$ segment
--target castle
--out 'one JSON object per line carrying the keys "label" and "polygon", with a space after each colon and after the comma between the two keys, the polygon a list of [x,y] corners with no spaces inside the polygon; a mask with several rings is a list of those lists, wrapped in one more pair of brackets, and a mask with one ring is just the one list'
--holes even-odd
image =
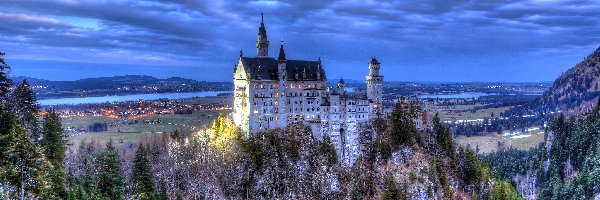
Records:
{"label": "castle", "polygon": [[367,91],[349,93],[345,89],[345,82],[341,78],[336,87],[328,87],[326,75],[320,59],[314,60],[295,60],[287,59],[282,41],[279,50],[279,54],[277,59],[269,57],[269,43],[263,19],[261,19],[256,45],[257,51],[257,57],[244,57],[242,51],[233,72],[234,92],[233,121],[244,133],[251,134],[265,129],[282,128],[293,122],[300,122],[310,126],[315,137],[321,139],[326,137],[330,139],[343,163],[350,165],[359,152],[357,127],[359,122],[364,122],[382,115],[382,92],[383,76],[379,75],[380,64],[374,57],[369,63],[369,74],[366,78]]}

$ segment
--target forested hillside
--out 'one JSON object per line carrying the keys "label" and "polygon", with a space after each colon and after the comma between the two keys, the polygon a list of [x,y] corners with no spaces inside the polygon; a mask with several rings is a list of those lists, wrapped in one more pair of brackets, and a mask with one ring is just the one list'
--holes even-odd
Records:
{"label": "forested hillside", "polygon": [[546,199],[600,199],[600,105],[597,105],[589,115],[582,119],[570,118],[568,119],[561,115],[551,123],[545,142],[538,147],[527,152],[521,152],[514,150],[484,156],[484,160],[488,160],[492,167],[493,171],[498,172],[501,176],[512,179],[514,184],[518,187],[520,192],[531,198]]}
{"label": "forested hillside", "polygon": [[225,115],[220,116],[208,130],[192,133],[173,132],[169,134],[145,136],[139,145],[115,147],[110,144],[105,148],[92,141],[81,143],[76,151],[69,152],[67,162],[68,179],[67,183],[72,189],[71,197],[84,198],[105,195],[98,191],[104,190],[100,184],[103,180],[102,170],[107,158],[120,157],[122,173],[113,175],[124,180],[117,185],[119,197],[188,199],[379,199],[520,199],[516,189],[506,182],[494,178],[489,167],[475,157],[475,153],[465,148],[457,148],[451,138],[451,132],[436,119],[434,130],[422,133],[417,132],[411,119],[399,106],[390,120],[378,120],[364,130],[381,134],[370,145],[352,168],[341,167],[333,147],[327,138],[321,141],[313,137],[308,127],[297,122],[285,128],[261,132],[245,138]]}
{"label": "forested hillside", "polygon": [[600,47],[577,64],[559,76],[554,82],[553,86],[547,91],[536,101],[534,101],[527,105],[508,112],[527,112],[535,114],[560,111],[566,112],[569,115],[584,115],[592,109],[600,95]]}

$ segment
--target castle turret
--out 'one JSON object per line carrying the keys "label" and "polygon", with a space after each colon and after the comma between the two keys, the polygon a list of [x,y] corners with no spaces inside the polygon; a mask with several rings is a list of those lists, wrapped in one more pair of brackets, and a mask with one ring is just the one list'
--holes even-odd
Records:
{"label": "castle turret", "polygon": [[379,72],[381,63],[377,61],[374,56],[369,64],[369,70],[370,72],[368,76],[366,76],[367,92],[367,97],[372,104],[372,108],[374,112],[370,112],[374,115],[378,116],[382,114],[382,92],[383,76],[380,76]]}
{"label": "castle turret", "polygon": [[256,44],[257,50],[257,57],[268,57],[268,50],[269,42],[267,38],[266,27],[265,29],[264,22],[264,18],[262,12],[261,14],[261,25],[259,28],[259,30]]}
{"label": "castle turret", "polygon": [[340,81],[338,83],[338,92],[339,94],[343,94],[345,91],[345,82],[342,77],[341,79],[340,77]]}
{"label": "castle turret", "polygon": [[[280,103],[279,104],[279,110],[283,113],[285,113],[287,109],[287,106],[285,102],[287,102],[287,98],[285,94],[285,89],[287,85],[286,57],[283,44],[283,40],[281,40],[279,55],[277,61],[277,74],[279,82],[277,87],[275,87],[275,92],[279,94],[274,96],[279,96],[279,98],[275,101],[278,102],[282,102]],[[287,121],[288,119],[285,114],[282,114],[279,123],[283,125],[287,125]]]}

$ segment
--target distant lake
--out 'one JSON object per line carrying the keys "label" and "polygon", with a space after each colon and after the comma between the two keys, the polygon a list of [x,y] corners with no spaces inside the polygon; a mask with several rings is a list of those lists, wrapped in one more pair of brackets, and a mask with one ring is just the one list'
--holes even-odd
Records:
{"label": "distant lake", "polygon": [[467,92],[463,93],[443,94],[435,94],[419,95],[418,97],[422,99],[429,99],[427,98],[436,99],[438,98],[443,99],[462,98],[479,98],[483,96],[495,95],[494,93],[490,93],[472,92]]}
{"label": "distant lake", "polygon": [[47,99],[39,100],[38,103],[43,106],[73,104],[71,105],[78,104],[102,103],[111,102],[134,101],[141,99],[144,100],[171,99],[179,99],[197,97],[203,97],[216,96],[222,93],[231,93],[231,91],[208,91],[206,92],[198,92],[176,93],[161,93],[139,94],[116,96],[90,97],[65,98],[51,99]]}

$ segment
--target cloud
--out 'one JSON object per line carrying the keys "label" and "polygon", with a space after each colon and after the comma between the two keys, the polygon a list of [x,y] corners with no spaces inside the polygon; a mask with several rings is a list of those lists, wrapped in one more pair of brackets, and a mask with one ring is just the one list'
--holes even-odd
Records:
{"label": "cloud", "polygon": [[[548,66],[556,70],[535,77],[535,79],[551,80],[559,71],[567,67],[549,63],[576,63],[583,55],[556,56],[565,48],[582,53],[595,49],[600,39],[600,2],[591,0],[577,1],[510,0],[488,1],[459,0],[455,1],[437,0],[416,0],[398,1],[376,0],[341,0],[324,2],[319,0],[294,1],[290,0],[213,1],[205,0],[129,0],[81,1],[59,0],[36,1],[30,0],[3,0],[0,4],[0,49],[9,53],[7,57],[35,60],[50,60],[79,63],[124,64],[163,67],[165,71],[175,67],[185,68],[194,67],[200,71],[213,70],[217,79],[228,80],[238,50],[253,53],[260,13],[265,13],[265,21],[272,45],[280,39],[285,39],[290,58],[307,59],[322,58],[333,78],[341,75],[362,80],[363,71],[345,72],[346,67],[364,68],[365,61],[375,55],[391,67],[383,71],[399,75],[391,80],[419,79],[426,80],[473,78],[458,75],[471,73],[480,80],[505,80],[519,72],[502,72],[506,64],[540,70]],[[527,61],[533,59],[547,59],[536,67]],[[451,68],[457,76],[447,76],[446,68]],[[185,76],[203,77],[192,73],[185,73]],[[414,76],[403,75],[405,70]],[[271,54],[275,55],[275,48],[271,48]],[[505,58],[513,61],[502,63]]]}

